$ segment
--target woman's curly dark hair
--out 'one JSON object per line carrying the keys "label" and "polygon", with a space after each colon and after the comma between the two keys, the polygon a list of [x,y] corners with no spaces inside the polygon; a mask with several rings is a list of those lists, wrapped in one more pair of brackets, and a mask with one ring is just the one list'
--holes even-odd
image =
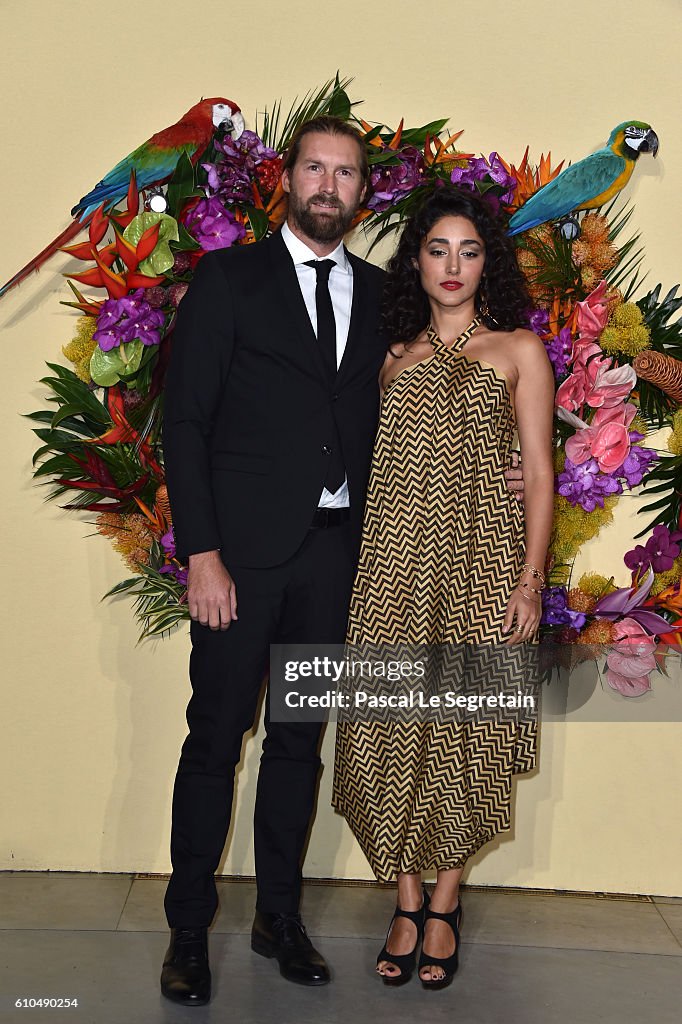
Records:
{"label": "woman's curly dark hair", "polygon": [[[421,285],[418,271],[411,262],[418,257],[423,240],[437,221],[446,216],[463,216],[472,222],[485,245],[485,261],[482,282],[489,313],[483,320],[490,330],[510,331],[527,324],[529,311],[532,305],[523,275],[517,264],[514,244],[507,235],[500,219],[495,216],[488,201],[476,193],[446,185],[431,190],[405,223],[395,253],[387,264],[388,276],[383,298],[382,315],[382,329],[390,343],[414,340],[430,321],[430,308],[428,298]],[[476,309],[480,312],[480,293],[476,300]]]}

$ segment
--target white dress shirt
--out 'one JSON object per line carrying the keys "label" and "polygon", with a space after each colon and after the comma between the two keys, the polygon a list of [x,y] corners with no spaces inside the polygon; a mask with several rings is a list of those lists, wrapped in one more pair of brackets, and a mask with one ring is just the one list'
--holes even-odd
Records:
{"label": "white dress shirt", "polygon": [[[336,351],[337,369],[340,364],[346,347],[350,322],[353,290],[353,271],[344,249],[342,241],[338,246],[324,258],[336,262],[329,276],[329,289],[334,313],[336,328]],[[300,288],[313,329],[317,336],[317,313],[315,296],[317,279],[315,268],[306,265],[307,261],[320,259],[308,246],[297,237],[285,221],[281,229],[282,238],[293,260]],[[340,488],[333,495],[324,487],[317,507],[348,507],[350,503],[346,478]]]}

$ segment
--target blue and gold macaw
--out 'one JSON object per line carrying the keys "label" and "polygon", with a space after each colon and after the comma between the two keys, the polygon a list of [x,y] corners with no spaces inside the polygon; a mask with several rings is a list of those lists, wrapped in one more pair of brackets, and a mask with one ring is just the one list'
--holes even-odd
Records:
{"label": "blue and gold macaw", "polygon": [[658,137],[650,125],[639,121],[625,121],[613,130],[605,147],[563,170],[556,178],[545,185],[528,200],[510,219],[509,234],[515,235],[549,221],[557,220],[577,210],[596,209],[611,200],[629,181],[640,153],[651,152],[655,157],[659,147]]}

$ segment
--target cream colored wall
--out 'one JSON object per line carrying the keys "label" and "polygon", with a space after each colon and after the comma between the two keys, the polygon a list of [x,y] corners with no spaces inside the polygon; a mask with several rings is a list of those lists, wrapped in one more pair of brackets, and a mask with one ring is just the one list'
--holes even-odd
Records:
{"label": "cream colored wall", "polygon": [[[366,117],[413,125],[447,114],[467,149],[520,159],[526,146],[576,160],[602,143],[614,125],[628,117],[651,121],[663,144],[657,161],[642,158],[629,193],[638,203],[633,221],[647,247],[648,284],[680,280],[678,224],[682,155],[679,116],[680,9],[675,1],[583,0],[556,6],[534,0],[490,0],[484,4],[345,1],[342,5],[239,0],[89,3],[72,0],[4,0],[0,10],[3,50],[0,280],[4,281],[66,225],[69,208],[116,161],[153,132],[171,123],[201,96],[224,94],[239,101],[251,126],[256,112],[282,95],[285,103],[339,69],[356,77],[352,92]],[[29,477],[33,437],[21,413],[40,407],[45,360],[57,360],[74,324],[71,312],[58,304],[66,295],[61,256],[2,302],[2,589],[4,595],[0,869],[167,872],[170,786],[185,723],[187,636],[135,648],[136,630],[126,601],[99,603],[100,596],[126,572],[104,539],[83,539],[93,528],[44,501]],[[681,895],[678,781],[682,762],[678,725],[574,726],[543,729],[541,771],[518,783],[514,835],[489,846],[469,868],[470,882]],[[344,824],[329,810],[331,731],[325,741],[325,771],[306,873],[316,876],[370,877],[369,869]],[[232,841],[224,862],[225,872],[252,873],[251,814],[258,750],[252,740],[239,776],[239,805]],[[588,562],[597,570],[617,566],[632,528],[629,522],[590,546]],[[619,514],[632,515],[633,499],[626,499]]]}

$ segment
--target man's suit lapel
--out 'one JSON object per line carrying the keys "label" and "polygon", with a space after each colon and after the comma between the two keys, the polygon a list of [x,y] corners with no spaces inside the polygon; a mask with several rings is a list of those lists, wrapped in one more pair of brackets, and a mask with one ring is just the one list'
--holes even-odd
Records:
{"label": "man's suit lapel", "polygon": [[319,350],[316,337],[304,301],[293,261],[279,231],[276,231],[268,240],[275,281],[281,293],[285,307],[294,325],[297,334],[302,340],[307,349],[313,364],[323,380],[326,380],[326,368]]}
{"label": "man's suit lapel", "polygon": [[346,255],[350,262],[353,270],[353,292],[349,330],[347,341],[342,360],[338,370],[336,381],[337,386],[342,385],[357,354],[362,343],[362,326],[363,316],[366,309],[366,285],[361,261],[346,249]]}

